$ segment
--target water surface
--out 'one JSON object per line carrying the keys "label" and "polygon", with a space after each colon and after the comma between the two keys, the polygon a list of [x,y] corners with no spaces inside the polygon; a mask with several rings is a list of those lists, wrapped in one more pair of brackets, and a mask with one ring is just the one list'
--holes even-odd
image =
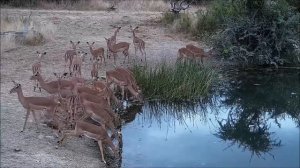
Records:
{"label": "water surface", "polygon": [[230,76],[227,82],[218,87],[210,97],[200,102],[177,104],[171,104],[162,102],[158,103],[146,103],[143,107],[135,106],[131,107],[130,114],[126,117],[127,122],[122,129],[123,136],[122,167],[251,167],[299,167],[299,145],[300,105],[299,95],[300,89],[299,72],[275,72],[261,73],[253,72],[241,73]]}

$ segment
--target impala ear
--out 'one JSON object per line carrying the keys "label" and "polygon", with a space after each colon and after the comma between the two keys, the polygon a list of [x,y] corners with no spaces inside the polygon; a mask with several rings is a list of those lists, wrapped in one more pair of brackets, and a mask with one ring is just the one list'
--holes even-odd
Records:
{"label": "impala ear", "polygon": [[95,42],[92,43],[92,44],[93,45]]}
{"label": "impala ear", "polygon": [[19,83],[16,83],[13,79],[12,82],[16,85]]}
{"label": "impala ear", "polygon": [[81,42],[79,41],[76,43],[79,44]]}
{"label": "impala ear", "polygon": [[46,52],[42,53],[45,55],[46,55]]}

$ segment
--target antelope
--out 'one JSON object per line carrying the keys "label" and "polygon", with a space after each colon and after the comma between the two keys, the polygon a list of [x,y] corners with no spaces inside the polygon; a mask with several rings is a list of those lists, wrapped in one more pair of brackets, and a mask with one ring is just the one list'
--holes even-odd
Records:
{"label": "antelope", "polygon": [[116,126],[119,126],[121,122],[120,121],[118,117],[114,117],[117,115],[113,113],[111,109],[101,107],[99,104],[88,101],[84,99],[80,99],[81,102],[84,108],[84,113],[80,120],[84,120],[89,117],[93,120],[101,124],[103,124],[104,127],[109,129],[111,132],[114,138],[114,136],[116,136],[118,137],[119,132],[115,130]]}
{"label": "antelope", "polygon": [[17,93],[18,97],[19,100],[22,105],[27,111],[24,125],[23,126],[22,132],[24,131],[27,123],[28,118],[31,112],[33,116],[36,123],[37,130],[39,130],[38,126],[38,122],[35,114],[35,110],[46,110],[50,113],[52,113],[53,118],[54,116],[54,114],[58,108],[58,107],[60,104],[60,103],[55,101],[54,98],[55,97],[50,98],[44,97],[26,97],[23,95],[22,86],[14,81],[11,82],[13,82],[15,86],[10,90],[10,94],[15,93]]}
{"label": "antelope", "polygon": [[[33,75],[37,73],[40,73],[41,75],[41,62],[43,55],[46,55],[46,52],[42,53],[39,53],[39,51],[35,52],[38,54],[38,61],[33,64],[32,67],[32,71]],[[36,88],[40,88],[39,89],[41,93],[41,87],[39,85],[38,81],[35,80],[34,83],[35,83],[34,86],[34,90],[35,92]]]}
{"label": "antelope", "polygon": [[207,53],[201,48],[195,46],[191,44],[187,44],[189,45],[186,45],[186,48],[192,52],[194,53],[194,57],[195,59],[199,59],[200,57],[201,63],[203,63],[203,58],[206,57],[212,53],[208,52],[210,53]]}
{"label": "antelope", "polygon": [[183,59],[193,59],[194,57],[194,53],[188,49],[186,48],[180,48],[178,51],[177,61],[181,61]]}
{"label": "antelope", "polygon": [[[135,31],[139,28],[138,26],[133,29],[131,25],[130,24],[130,28],[133,34],[133,42],[135,50],[135,55],[136,57],[136,53],[138,49],[141,53],[143,57],[143,54],[146,62],[146,56],[145,47],[145,43],[142,39],[138,38],[135,34]],[[142,62],[142,59],[141,60]]]}
{"label": "antelope", "polygon": [[139,86],[138,86],[133,74],[130,70],[125,68],[118,67],[116,68],[115,69],[115,70],[124,75],[131,83],[133,87],[133,89],[136,89],[134,90],[139,91]]}
{"label": "antelope", "polygon": [[66,51],[64,56],[65,60],[65,68],[66,68],[68,61],[69,63],[69,71],[71,74],[71,68],[74,56],[77,54],[76,51],[77,46],[79,45],[80,41],[79,41],[75,44],[74,42],[70,41],[70,42],[72,46],[72,50],[68,50]]}
{"label": "antelope", "polygon": [[81,70],[82,64],[84,61],[85,54],[86,55],[88,54],[83,52],[79,52],[77,53],[81,55],[77,56],[73,59],[72,66],[72,70],[75,76],[75,77],[79,75],[81,78]]}
{"label": "antelope", "polygon": [[124,60],[124,64],[127,56],[128,62],[129,64],[129,49],[130,43],[124,42],[120,42],[116,44],[113,44],[110,39],[105,38],[105,39],[107,43],[107,45],[109,49],[109,51],[113,53],[114,60],[114,64],[116,64],[116,57],[118,52],[122,52],[124,55],[125,56]]}
{"label": "antelope", "polygon": [[87,137],[97,141],[100,149],[101,157],[102,161],[106,164],[106,162],[104,158],[103,145],[104,144],[111,148],[111,149],[113,152],[115,157],[118,157],[118,151],[114,145],[105,128],[103,125],[99,126],[94,125],[83,121],[77,121],[74,130],[66,130],[62,131],[62,137],[58,142],[59,144],[63,144],[64,140],[69,136],[78,136],[83,135]]}
{"label": "antelope", "polygon": [[126,78],[123,74],[119,72],[114,70],[109,70],[111,71],[106,71],[106,82],[108,87],[113,83],[114,83],[120,87],[121,89],[122,100],[124,100],[125,90],[125,88],[128,89],[128,90],[138,101],[143,102],[143,99],[141,93],[135,90],[132,85],[131,81]]}
{"label": "antelope", "polygon": [[92,67],[91,74],[92,80],[96,80],[95,81],[99,78],[98,75],[98,70],[99,70],[98,66],[98,62],[96,61],[94,61]]}
{"label": "antelope", "polygon": [[105,98],[101,96],[93,95],[86,93],[82,92],[84,93],[80,93],[78,96],[81,102],[83,101],[87,101],[95,103],[99,105],[99,107],[104,108],[109,110],[109,112],[110,116],[118,120],[119,120],[119,117],[115,114],[117,113],[112,112],[112,108],[108,103]]}
{"label": "antelope", "polygon": [[89,87],[85,86],[81,86],[77,85],[75,89],[74,89],[77,94],[84,92],[90,94],[95,95],[99,94],[99,91],[95,89],[93,89]]}
{"label": "antelope", "polygon": [[42,76],[38,73],[34,74],[36,75],[31,76],[30,80],[37,80],[39,83],[42,89],[43,89],[49,93],[52,94],[60,93],[63,98],[67,97],[70,95],[72,95],[72,91],[75,87],[76,83],[74,81],[62,80],[58,80],[49,82],[45,82]]}
{"label": "antelope", "polygon": [[104,65],[105,63],[104,48],[101,47],[96,49],[93,49],[93,46],[95,42],[94,42],[91,44],[90,45],[88,41],[87,44],[88,44],[92,57],[91,61],[92,60],[100,60],[102,64],[102,57],[103,59]]}
{"label": "antelope", "polygon": [[[117,28],[114,33],[114,35],[109,38],[109,39],[111,43],[112,44],[116,44],[116,38],[117,34],[121,28],[122,27],[114,27]],[[109,53],[109,47],[107,44],[107,58],[110,58]]]}
{"label": "antelope", "polygon": [[112,90],[108,87],[107,88],[107,84],[101,81],[94,81],[93,84],[94,89],[98,91],[97,94],[97,96],[101,96],[105,98],[108,102],[109,105],[111,105],[111,100],[113,100],[115,104],[119,105],[120,102],[119,101],[114,94]]}

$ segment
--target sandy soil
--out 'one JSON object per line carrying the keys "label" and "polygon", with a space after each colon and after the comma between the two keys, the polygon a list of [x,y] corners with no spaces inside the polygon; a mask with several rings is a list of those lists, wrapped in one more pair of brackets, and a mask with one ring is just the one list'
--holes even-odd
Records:
{"label": "sandy soil", "polygon": [[[114,13],[100,12],[58,11],[34,10],[32,17],[35,21],[42,22],[53,22],[56,26],[56,32],[51,39],[41,46],[18,46],[14,49],[10,50],[3,50],[1,53],[1,167],[105,167],[98,157],[100,156],[97,144],[92,140],[85,138],[75,138],[69,139],[62,147],[57,147],[57,140],[53,135],[51,129],[45,126],[40,126],[40,132],[38,133],[33,122],[29,122],[25,133],[20,133],[24,122],[25,115],[25,111],[19,102],[16,94],[9,94],[9,90],[13,87],[12,79],[22,84],[23,91],[25,96],[46,96],[45,90],[41,93],[33,92],[32,82],[29,79],[32,73],[31,66],[36,58],[35,51],[47,52],[42,69],[44,76],[50,79],[54,79],[53,72],[63,72],[64,66],[63,55],[66,50],[70,40],[76,41],[81,40],[80,47],[88,53],[88,61],[91,56],[88,49],[86,42],[90,42],[95,41],[98,47],[102,46],[106,48],[106,43],[103,37],[110,37],[114,30],[110,25],[117,25],[123,27],[117,37],[117,41],[124,41],[132,43],[132,34],[129,28],[130,24],[140,27],[137,36],[141,37],[146,43],[146,48],[148,64],[153,64],[164,58],[172,63],[176,58],[177,50],[191,41],[185,39],[180,35],[175,35],[169,32],[164,28],[157,23],[162,14],[158,12],[120,12]],[[7,13],[12,16],[28,15],[29,10],[11,9],[1,9],[1,13]],[[91,62],[84,62],[83,73],[86,78],[90,78]],[[100,72],[103,76],[106,70],[113,68],[113,60],[108,60],[107,66],[103,67]],[[124,56],[119,54],[117,65],[124,66],[128,66],[122,64]],[[131,43],[130,52],[131,59],[134,55],[134,47]]]}

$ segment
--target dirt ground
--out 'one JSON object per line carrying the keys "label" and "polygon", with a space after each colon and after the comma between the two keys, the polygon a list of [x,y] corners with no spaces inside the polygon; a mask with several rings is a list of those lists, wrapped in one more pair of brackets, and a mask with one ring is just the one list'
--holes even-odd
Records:
{"label": "dirt ground", "polygon": [[[106,167],[101,161],[98,146],[92,140],[85,138],[70,138],[63,146],[57,147],[57,139],[53,134],[51,129],[46,126],[40,126],[40,132],[37,132],[34,122],[29,122],[24,133],[20,133],[24,122],[25,114],[25,110],[19,102],[16,94],[9,94],[9,90],[13,87],[12,80],[22,84],[23,91],[25,96],[46,96],[45,91],[40,92],[33,92],[33,84],[29,79],[32,74],[31,67],[36,58],[35,51],[48,52],[42,63],[42,69],[44,76],[48,79],[55,79],[53,72],[63,72],[64,68],[64,53],[67,49],[70,40],[75,41],[81,41],[80,47],[88,53],[88,58],[83,66],[83,73],[85,78],[90,79],[91,62],[88,60],[91,56],[86,42],[95,42],[97,47],[102,47],[106,48],[106,43],[104,37],[109,37],[113,35],[114,29],[109,25],[123,26],[117,37],[117,41],[125,41],[131,43],[130,50],[130,57],[134,58],[134,48],[132,42],[132,34],[129,28],[130,24],[134,26],[140,26],[136,36],[143,38],[146,43],[147,61],[150,65],[163,59],[171,62],[175,61],[178,49],[193,41],[185,40],[182,35],[177,35],[160,26],[157,22],[162,15],[160,12],[109,12],[102,11],[98,12],[88,11],[60,11],[34,10],[32,14],[32,19],[38,22],[52,22],[56,27],[55,35],[43,45],[39,46],[23,46],[17,45],[14,49],[6,50],[1,50],[1,158],[1,167]],[[13,9],[1,9],[1,15],[6,13],[11,16],[29,15],[29,10]],[[105,70],[114,68],[112,59],[107,61],[107,65],[102,67],[100,72],[104,76]],[[122,64],[124,56],[120,53],[117,60],[117,65],[122,66],[128,66]]]}

